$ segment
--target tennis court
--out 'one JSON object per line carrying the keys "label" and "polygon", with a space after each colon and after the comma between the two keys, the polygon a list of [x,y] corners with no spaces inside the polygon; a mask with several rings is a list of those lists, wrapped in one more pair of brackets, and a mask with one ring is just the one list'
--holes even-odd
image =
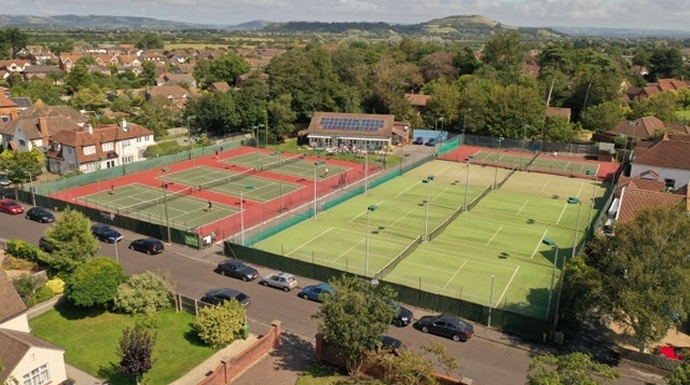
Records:
{"label": "tennis court", "polygon": [[229,158],[222,161],[224,163],[240,166],[246,168],[252,168],[261,171],[269,171],[280,174],[295,176],[304,179],[312,179],[316,176],[322,178],[343,173],[351,168],[333,164],[329,164],[324,161],[314,162],[304,160],[304,155],[281,153],[264,153],[259,151],[251,153],[245,154]]}
{"label": "tennis court", "polygon": [[242,193],[245,198],[259,202],[267,202],[305,187],[300,185],[256,176],[255,169],[241,170],[237,172],[208,166],[200,166],[171,173],[167,173],[159,177],[160,180],[191,186],[199,190],[208,190],[238,197]]}
{"label": "tennis court", "polygon": [[187,231],[232,215],[240,211],[229,205],[215,204],[210,211],[207,201],[193,197],[193,189],[189,187],[175,191],[159,189],[135,183],[122,186],[117,189],[91,194],[78,199],[88,205],[99,207],[117,214],[125,215],[161,225],[166,225],[166,211],[165,207],[167,201],[167,216],[171,227]]}
{"label": "tennis court", "polygon": [[503,152],[491,152],[481,150],[472,155],[472,159],[469,163],[474,162],[485,164],[490,164],[499,165],[505,167],[523,167],[529,163],[535,156],[535,154],[529,153],[525,153],[518,155],[513,153]]}
{"label": "tennis court", "polygon": [[472,162],[488,165],[498,165],[502,167],[514,167],[531,171],[545,172],[555,174],[578,174],[584,176],[594,176],[598,171],[598,164],[580,159],[563,157],[560,158],[556,155],[552,155],[544,153],[535,154],[531,153],[526,153],[518,154],[507,152],[480,150],[472,155]]}

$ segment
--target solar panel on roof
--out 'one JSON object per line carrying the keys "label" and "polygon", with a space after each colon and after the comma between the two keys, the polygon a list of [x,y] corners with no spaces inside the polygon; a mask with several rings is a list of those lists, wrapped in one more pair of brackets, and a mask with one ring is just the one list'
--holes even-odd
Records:
{"label": "solar panel on roof", "polygon": [[380,130],[384,125],[384,120],[380,119],[366,119],[344,118],[322,117],[320,123],[323,129],[362,131],[369,131],[374,132]]}

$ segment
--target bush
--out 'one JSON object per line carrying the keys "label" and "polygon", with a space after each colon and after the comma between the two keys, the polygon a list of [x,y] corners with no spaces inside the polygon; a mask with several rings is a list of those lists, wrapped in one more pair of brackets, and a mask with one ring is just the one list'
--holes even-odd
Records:
{"label": "bush", "polygon": [[231,300],[216,306],[211,306],[200,309],[195,321],[194,327],[200,339],[205,343],[215,348],[224,347],[240,337],[242,327],[245,323],[246,310],[237,300]]}
{"label": "bush", "polygon": [[118,263],[110,259],[102,257],[98,257],[89,260],[78,267],[66,282],[65,291],[66,296],[74,305],[82,307],[104,306],[110,303],[117,293],[117,289],[119,285],[127,280],[127,276],[123,272],[122,266]]}
{"label": "bush", "polygon": [[54,294],[62,294],[64,291],[65,286],[65,282],[61,279],[59,278],[55,278],[50,280],[45,283],[45,286],[50,288]]}
{"label": "bush", "polygon": [[145,313],[151,313],[171,306],[172,286],[168,277],[163,275],[152,272],[145,272],[145,273],[133,276],[126,282],[119,285],[117,289],[117,293],[114,299],[114,310],[130,314]]}
{"label": "bush", "polygon": [[32,262],[22,259],[17,258],[11,255],[6,255],[2,263],[3,269],[8,270],[32,270],[36,265]]}
{"label": "bush", "polygon": [[23,276],[13,280],[12,282],[15,289],[22,299],[27,306],[31,306],[32,297],[40,285],[38,279],[32,276],[28,275]]}
{"label": "bush", "polygon": [[7,242],[7,253],[17,258],[39,264],[43,264],[46,259],[46,254],[37,246],[28,243],[22,240],[11,240]]}
{"label": "bush", "polygon": [[38,289],[30,299],[30,304],[27,304],[29,307],[48,300],[54,297],[55,294],[50,287],[43,286]]}

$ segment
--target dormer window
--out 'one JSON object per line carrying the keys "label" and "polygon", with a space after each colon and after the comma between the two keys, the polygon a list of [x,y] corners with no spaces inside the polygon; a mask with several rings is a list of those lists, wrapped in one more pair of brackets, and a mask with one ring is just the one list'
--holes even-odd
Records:
{"label": "dormer window", "polygon": [[96,153],[96,150],[95,145],[91,145],[89,146],[85,146],[83,149],[84,155],[91,155]]}

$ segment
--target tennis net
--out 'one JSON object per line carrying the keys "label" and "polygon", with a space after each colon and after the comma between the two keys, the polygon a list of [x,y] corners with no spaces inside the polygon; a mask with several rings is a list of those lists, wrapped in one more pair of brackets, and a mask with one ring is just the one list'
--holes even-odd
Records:
{"label": "tennis net", "polygon": [[152,207],[156,206],[163,203],[167,199],[168,202],[193,194],[194,190],[193,187],[187,187],[183,189],[178,191],[166,193],[165,196],[123,207],[117,209],[118,213],[130,213],[143,210]]}
{"label": "tennis net", "polygon": [[397,267],[397,266],[404,258],[408,256],[418,248],[422,241],[422,235],[420,235],[411,242],[405,249],[392,260],[388,263],[380,270],[374,275],[378,279],[382,279]]}
{"label": "tennis net", "polygon": [[294,163],[304,159],[305,155],[304,154],[300,154],[300,155],[295,156],[284,159],[277,162],[269,163],[261,166],[261,171],[264,171],[277,168],[290,163]]}
{"label": "tennis net", "polygon": [[256,170],[252,168],[243,172],[219,179],[208,182],[198,184],[199,190],[207,189],[225,184],[245,178],[256,173]]}

